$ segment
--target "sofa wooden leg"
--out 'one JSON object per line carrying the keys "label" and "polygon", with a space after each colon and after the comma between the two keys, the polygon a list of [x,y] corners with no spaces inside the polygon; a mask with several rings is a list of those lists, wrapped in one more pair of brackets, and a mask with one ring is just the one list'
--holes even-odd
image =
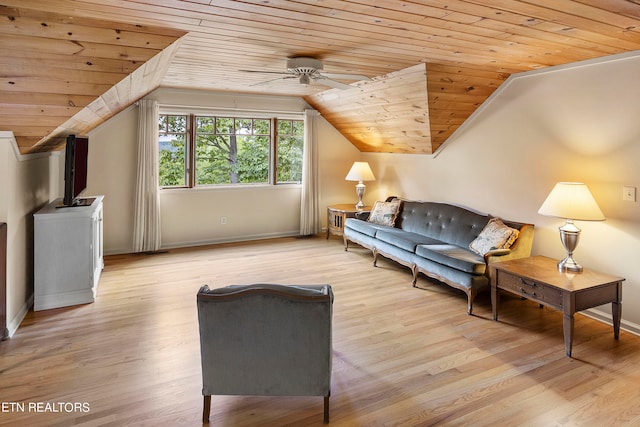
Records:
{"label": "sofa wooden leg", "polygon": [[328,396],[324,396],[324,423],[327,424],[329,423],[329,401],[330,395],[326,395]]}
{"label": "sofa wooden leg", "polygon": [[205,425],[209,423],[210,410],[211,404],[211,396],[209,395],[205,395],[204,397],[203,412],[202,421]]}
{"label": "sofa wooden leg", "polygon": [[473,302],[475,297],[475,294],[472,289],[471,291],[469,291],[467,295],[468,297],[468,308],[467,313],[468,315],[472,315],[473,306]]}
{"label": "sofa wooden leg", "polygon": [[410,266],[412,274],[412,285],[414,288],[417,287],[417,281],[419,273],[417,265],[414,264]]}
{"label": "sofa wooden leg", "polygon": [[373,259],[373,266],[376,267],[377,267],[377,263],[378,253],[376,249],[374,249],[376,248],[372,249]]}

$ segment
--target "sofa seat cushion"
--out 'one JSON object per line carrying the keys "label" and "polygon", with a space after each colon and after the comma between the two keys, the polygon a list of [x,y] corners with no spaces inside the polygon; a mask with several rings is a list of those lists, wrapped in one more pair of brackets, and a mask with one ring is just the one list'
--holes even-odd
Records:
{"label": "sofa seat cushion", "polygon": [[420,234],[408,232],[392,228],[380,230],[376,233],[376,239],[413,253],[418,245],[425,244],[443,244],[440,241]]}
{"label": "sofa seat cushion", "polygon": [[486,265],[483,258],[469,250],[455,245],[445,244],[422,244],[416,247],[415,253],[420,256],[455,269],[476,275],[483,275],[486,271]]}
{"label": "sofa seat cushion", "polygon": [[351,229],[363,234],[371,237],[375,237],[377,232],[380,230],[394,229],[391,227],[377,224],[366,221],[353,218],[348,218],[345,222],[345,229]]}

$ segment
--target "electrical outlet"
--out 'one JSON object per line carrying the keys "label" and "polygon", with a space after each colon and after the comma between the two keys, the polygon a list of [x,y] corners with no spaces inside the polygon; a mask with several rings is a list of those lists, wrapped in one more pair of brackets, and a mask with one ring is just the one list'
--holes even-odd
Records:
{"label": "electrical outlet", "polygon": [[623,189],[623,201],[628,201],[635,202],[636,200],[636,187],[630,186],[624,186]]}
{"label": "electrical outlet", "polygon": [[226,225],[227,223],[227,218],[226,216],[222,216],[221,218],[220,216],[220,224],[222,225]]}

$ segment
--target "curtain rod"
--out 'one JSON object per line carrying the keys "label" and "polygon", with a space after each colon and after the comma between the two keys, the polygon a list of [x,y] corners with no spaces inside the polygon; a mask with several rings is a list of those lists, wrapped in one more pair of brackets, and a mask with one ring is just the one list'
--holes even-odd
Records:
{"label": "curtain rod", "polygon": [[[289,111],[281,110],[267,110],[248,108],[247,109],[235,107],[221,107],[197,106],[181,105],[158,103],[160,108],[168,108],[191,109],[214,110],[223,111],[246,112],[253,112],[267,114],[304,114],[304,110],[302,111],[288,110]],[[306,110],[310,108],[305,108]]]}

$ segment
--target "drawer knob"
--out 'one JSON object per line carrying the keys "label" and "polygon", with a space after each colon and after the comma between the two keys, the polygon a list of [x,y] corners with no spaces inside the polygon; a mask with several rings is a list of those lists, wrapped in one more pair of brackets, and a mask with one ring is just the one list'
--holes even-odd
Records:
{"label": "drawer knob", "polygon": [[521,284],[528,287],[532,287],[532,288],[537,286],[535,282],[528,282],[524,279],[522,278],[518,279],[520,280]]}
{"label": "drawer knob", "polygon": [[521,287],[520,290],[523,295],[529,295],[534,297],[538,297],[537,296],[536,292],[528,293],[527,290]]}

